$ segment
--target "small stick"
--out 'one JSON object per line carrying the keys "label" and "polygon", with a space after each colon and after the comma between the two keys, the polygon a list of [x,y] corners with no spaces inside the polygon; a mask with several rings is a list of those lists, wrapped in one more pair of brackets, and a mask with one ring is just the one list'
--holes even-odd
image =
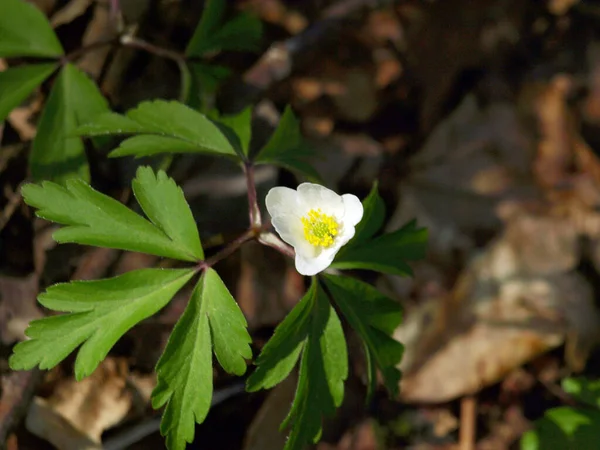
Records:
{"label": "small stick", "polygon": [[471,395],[467,395],[461,399],[460,427],[459,436],[459,450],[475,450],[476,434],[477,401],[475,396]]}

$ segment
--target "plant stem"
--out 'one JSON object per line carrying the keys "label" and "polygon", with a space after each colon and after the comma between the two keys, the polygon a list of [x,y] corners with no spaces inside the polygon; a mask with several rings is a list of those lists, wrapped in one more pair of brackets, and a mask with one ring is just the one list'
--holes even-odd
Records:
{"label": "plant stem", "polygon": [[213,266],[233,253],[243,244],[248,241],[256,237],[256,230],[250,229],[240,236],[232,241],[226,246],[218,252],[206,260],[202,261],[198,264],[197,269],[200,270],[208,268]]}
{"label": "plant stem", "polygon": [[153,54],[157,56],[167,58],[179,63],[185,62],[186,58],[185,55],[168,49],[157,46],[141,39],[126,35],[122,35],[120,39],[120,43],[124,46],[142,50]]}
{"label": "plant stem", "polygon": [[244,162],[244,171],[246,176],[248,196],[249,217],[251,229],[259,230],[262,225],[262,221],[261,217],[260,210],[257,203],[257,196],[254,175],[254,165],[250,162]]}
{"label": "plant stem", "polygon": [[273,233],[265,231],[258,235],[257,240],[262,244],[273,248],[277,250],[281,253],[291,258],[295,258],[295,253],[294,249],[290,246],[286,244]]}

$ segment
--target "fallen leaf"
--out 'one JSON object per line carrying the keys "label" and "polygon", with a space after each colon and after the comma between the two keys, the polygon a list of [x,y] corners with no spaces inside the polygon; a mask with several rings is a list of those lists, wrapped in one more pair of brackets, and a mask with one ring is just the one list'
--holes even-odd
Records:
{"label": "fallen leaf", "polygon": [[567,360],[575,370],[580,370],[587,354],[599,338],[600,317],[594,306],[594,299],[591,287],[586,279],[572,270],[579,260],[579,248],[574,243],[574,235],[560,218],[529,215],[524,210],[508,224],[505,232],[469,263],[459,278],[450,295],[431,299],[408,314],[406,321],[396,332],[395,337],[407,346],[400,368],[405,372],[401,385],[401,397],[406,401],[436,403],[475,393],[481,389],[502,379],[506,374],[540,354],[558,346],[567,340]]}
{"label": "fallen leaf", "polygon": [[51,397],[47,399],[37,397],[31,406],[26,419],[26,427],[30,432],[63,450],[101,449],[101,435],[107,429],[117,424],[127,415],[132,403],[132,394],[127,384],[127,360],[107,357],[90,376],[77,383],[73,378],[64,380],[57,385]]}

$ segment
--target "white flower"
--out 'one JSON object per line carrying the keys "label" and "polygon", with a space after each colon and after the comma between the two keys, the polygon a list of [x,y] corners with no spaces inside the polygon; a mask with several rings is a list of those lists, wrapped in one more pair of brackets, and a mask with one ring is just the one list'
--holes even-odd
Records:
{"label": "white flower", "polygon": [[266,207],[272,218],[272,224],[283,240],[295,248],[295,265],[298,272],[303,275],[312,276],[326,269],[332,262],[337,252],[355,235],[355,227],[363,217],[363,207],[359,199],[355,196],[350,194],[338,195],[333,191],[320,185],[309,183],[301,183],[296,190],[284,187],[273,187],[266,196]]}

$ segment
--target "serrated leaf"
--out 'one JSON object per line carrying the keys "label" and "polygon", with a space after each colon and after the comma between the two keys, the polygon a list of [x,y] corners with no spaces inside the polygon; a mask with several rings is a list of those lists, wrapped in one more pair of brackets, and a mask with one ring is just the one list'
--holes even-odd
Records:
{"label": "serrated leaf", "polygon": [[74,134],[77,126],[95,115],[109,110],[107,103],[94,82],[72,64],[65,64],[56,80],[40,119],[36,136],[33,142],[29,163],[32,176],[36,181],[43,180],[50,180],[62,182],[67,179],[76,177],[89,181],[90,174],[83,141]]}
{"label": "serrated leaf", "polygon": [[300,123],[293,113],[292,109],[288,106],[285,110],[276,129],[267,143],[260,151],[254,160],[258,164],[273,164],[307,176],[312,180],[319,181],[320,177],[318,173],[310,164],[308,160],[314,156],[314,151],[304,142],[300,128]]}
{"label": "serrated leaf", "polygon": [[247,384],[247,390],[251,392],[272,387],[286,378],[296,363],[301,352],[300,374],[295,398],[289,413],[281,428],[291,425],[291,431],[285,450],[300,450],[309,442],[315,442],[320,435],[322,418],[332,415],[343,399],[344,393],[344,381],[347,377],[348,369],[348,361],[346,344],[340,320],[314,277],[311,286],[303,298],[277,328],[273,336],[266,344],[256,362],[257,368],[249,378]]}
{"label": "serrated leaf", "polygon": [[[323,279],[333,299],[346,319],[362,340],[365,346],[368,361],[375,364],[383,376],[385,386],[393,397],[398,396],[398,385],[401,375],[400,371],[396,368],[402,357],[404,348],[402,344],[390,337],[402,321],[402,313],[400,305],[382,294],[370,285],[355,279],[343,276],[324,275]],[[373,369],[368,373],[370,390],[374,387],[376,380],[372,377]],[[373,393],[369,392],[369,397]]]}
{"label": "serrated leaf", "polygon": [[300,450],[309,442],[316,443],[320,437],[322,428],[322,418],[334,416],[337,407],[341,405],[344,395],[344,383],[348,374],[348,358],[346,344],[341,324],[337,315],[322,290],[317,285],[311,316],[311,323],[300,366],[298,385],[295,397],[288,416],[282,425],[291,427],[290,434],[285,446],[284,450]]}
{"label": "serrated leaf", "polygon": [[207,53],[225,50],[255,50],[262,33],[262,25],[259,19],[249,14],[240,14],[224,24],[223,19],[227,2],[219,0],[207,0],[201,19],[186,49],[186,57],[201,57]]}
{"label": "serrated leaf", "polygon": [[385,205],[378,192],[378,184],[376,180],[369,194],[363,201],[363,219],[356,225],[354,238],[346,245],[349,247],[365,241],[373,236],[382,227],[385,217]]}
{"label": "serrated leaf", "polygon": [[47,78],[53,73],[57,66],[56,64],[34,64],[14,68],[10,68],[0,73],[0,122],[4,120],[14,108],[18,106]]}
{"label": "serrated leaf", "polygon": [[355,245],[343,247],[336,257],[331,267],[339,269],[364,269],[399,275],[412,275],[412,270],[406,261],[413,261],[424,258],[426,251],[427,238],[428,234],[426,228],[417,228],[416,222],[412,221],[400,229],[369,240],[360,242]]}
{"label": "serrated leaf", "polygon": [[215,117],[216,122],[219,124],[222,130],[237,151],[244,156],[248,156],[250,143],[252,135],[251,125],[252,113],[252,107],[248,107],[237,114],[233,115],[219,116]]}
{"label": "serrated leaf", "polygon": [[17,344],[10,359],[10,365],[13,370],[28,370],[37,365],[42,369],[49,369],[56,365],[83,343],[78,352],[75,364],[75,375],[78,380],[91,374],[121,336],[137,323],[153,315],[168,303],[175,294],[194,274],[194,269],[142,269],[109,279],[94,281],[77,281],[52,286],[38,297],[39,302],[49,309],[71,313],[39,319],[31,323],[25,334],[32,339]]}
{"label": "serrated leaf", "polygon": [[133,191],[138,202],[151,222],[160,229],[180,248],[188,248],[191,254],[198,260],[204,259],[204,254],[201,244],[197,227],[190,209],[186,201],[182,189],[163,171],[159,171],[156,175],[150,167],[140,167],[132,184]]}
{"label": "serrated leaf", "polygon": [[522,450],[552,450],[596,448],[600,438],[600,411],[593,409],[577,409],[569,407],[559,407],[548,410],[543,418],[536,421],[534,430],[528,432],[522,437],[520,445]]}
{"label": "serrated leaf", "polygon": [[211,340],[218,360],[226,371],[240,375],[246,370],[244,359],[251,358],[251,350],[249,346],[251,339],[246,330],[246,322],[240,310],[216,272],[209,268],[201,277],[183,314],[173,330],[164,352],[157,365],[158,383],[152,395],[152,402],[154,409],[166,405],[161,424],[161,433],[167,438],[167,447],[171,450],[183,450],[193,440],[195,423],[201,423],[205,418],[210,407],[213,388],[212,373]]}
{"label": "serrated leaf", "polygon": [[600,408],[600,379],[589,379],[585,377],[571,377],[569,378],[565,378],[562,382],[562,386],[563,390],[580,401],[596,408]]}
{"label": "serrated leaf", "polygon": [[156,100],[141,103],[135,108],[128,111],[125,116],[113,113],[99,115],[78,129],[77,134],[91,136],[133,134],[141,134],[124,140],[118,148],[108,155],[112,157],[131,155],[138,157],[152,155],[160,153],[207,153],[236,156],[236,152],[218,127],[205,116],[181,103],[174,101]]}
{"label": "serrated leaf", "polygon": [[0,12],[0,57],[16,57],[20,56],[55,57],[61,56],[64,52],[61,44],[44,14],[35,6],[23,0],[1,0],[2,4]]}
{"label": "serrated leaf", "polygon": [[247,391],[252,392],[262,389],[269,389],[284,380],[289,374],[297,362],[309,331],[311,311],[316,293],[317,284],[313,283],[310,288],[299,302],[277,327],[273,335],[263,348],[255,363],[257,367],[247,380]]}
{"label": "serrated leaf", "polygon": [[[181,212],[184,208],[181,193],[171,188],[159,193],[158,188],[165,183],[165,175],[158,173],[155,186],[151,185],[150,177],[143,177],[143,201],[142,208],[148,208],[148,214],[170,233],[186,232],[185,236],[179,234],[175,240],[159,227],[151,223],[116,200],[95,190],[82,180],[75,179],[67,180],[64,187],[52,182],[44,182],[40,184],[27,184],[21,189],[26,204],[38,209],[37,216],[66,226],[53,233],[53,238],[60,243],[75,243],[141,252],[187,261],[197,261],[201,254],[192,240],[188,245],[189,223],[180,225],[168,224],[166,219],[156,210],[158,201],[171,202],[164,208],[172,208]],[[139,174],[147,174],[144,168]]]}

